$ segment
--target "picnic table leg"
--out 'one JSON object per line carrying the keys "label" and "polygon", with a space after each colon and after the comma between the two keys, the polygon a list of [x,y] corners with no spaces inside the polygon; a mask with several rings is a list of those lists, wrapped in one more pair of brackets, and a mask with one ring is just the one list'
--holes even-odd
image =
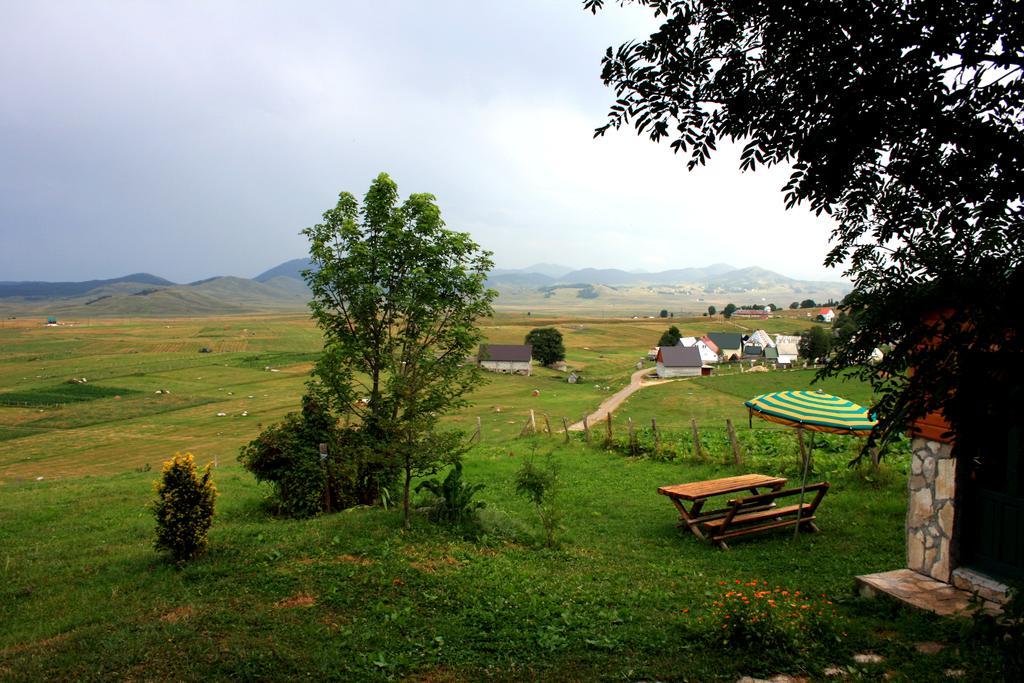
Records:
{"label": "picnic table leg", "polygon": [[671,500],[679,512],[679,520],[678,527],[686,526],[691,532],[701,540],[706,538],[699,528],[699,523],[697,520],[703,501],[698,501],[693,504],[691,510],[687,511],[685,507],[679,499],[673,497]]}

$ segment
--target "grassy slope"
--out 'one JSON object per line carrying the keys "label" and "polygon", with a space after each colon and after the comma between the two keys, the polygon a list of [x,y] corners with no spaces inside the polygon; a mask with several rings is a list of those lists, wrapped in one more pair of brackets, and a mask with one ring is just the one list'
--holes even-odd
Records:
{"label": "grassy slope", "polygon": [[[273,520],[259,506],[265,492],[236,467],[218,469],[219,511],[208,555],[177,573],[151,551],[152,520],[144,510],[154,473],[7,486],[0,509],[0,567],[0,673],[16,678],[157,678],[212,677],[275,678],[306,675],[347,680],[412,674],[428,680],[499,678],[735,680],[740,673],[813,672],[829,662],[847,663],[853,650],[869,649],[887,655],[890,667],[908,677],[948,666],[982,666],[976,654],[915,655],[910,646],[915,639],[955,638],[955,627],[848,598],[852,574],[891,568],[902,557],[903,480],[876,491],[853,477],[837,484],[820,511],[822,533],[793,540],[787,534],[739,543],[727,554],[679,534],[671,505],[653,492],[659,484],[724,475],[734,471],[708,464],[635,461],[574,445],[556,447],[563,478],[564,546],[557,550],[538,550],[520,527],[533,521],[531,510],[511,495],[513,473],[530,449],[520,440],[506,447],[477,449],[468,459],[466,477],[488,485],[482,495],[509,535],[476,545],[422,523],[402,534],[396,511],[360,510],[307,521]],[[720,591],[719,582],[756,579],[787,588],[836,596],[848,638],[825,655],[765,664],[765,657],[734,657],[694,642],[693,619]]]}

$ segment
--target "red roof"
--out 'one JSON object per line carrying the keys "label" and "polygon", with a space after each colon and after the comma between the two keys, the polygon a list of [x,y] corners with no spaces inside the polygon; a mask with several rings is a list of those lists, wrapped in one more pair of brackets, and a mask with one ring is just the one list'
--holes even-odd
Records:
{"label": "red roof", "polygon": [[833,313],[834,316],[834,311],[830,308],[824,308],[820,310],[819,315],[825,315],[829,313]]}

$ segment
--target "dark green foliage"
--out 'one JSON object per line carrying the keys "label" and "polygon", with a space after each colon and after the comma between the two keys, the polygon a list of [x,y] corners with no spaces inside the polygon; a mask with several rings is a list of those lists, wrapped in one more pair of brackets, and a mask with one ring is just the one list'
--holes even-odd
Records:
{"label": "dark green foliage", "polygon": [[554,328],[553,327],[532,329],[526,336],[525,343],[532,346],[532,357],[543,365],[549,365],[565,359],[565,349],[561,332]]}
{"label": "dark green foliage", "polygon": [[737,309],[737,306],[730,302],[724,308],[722,312],[725,318],[730,318]]}
{"label": "dark green foliage", "polygon": [[414,491],[418,493],[425,490],[434,496],[437,502],[430,507],[430,517],[440,523],[454,526],[465,525],[475,519],[476,511],[485,507],[484,501],[473,501],[474,494],[484,488],[484,484],[468,484],[463,481],[462,476],[463,469],[461,461],[457,461],[442,482],[436,479],[425,480],[419,483]]}
{"label": "dark green foliage", "polygon": [[[956,434],[966,433],[971,423],[970,408],[955,401],[966,351],[999,349],[1000,354],[1024,353],[1024,335],[1007,333],[1020,328],[1019,294],[1024,288],[1024,29],[1024,13],[1018,0],[939,0],[902,2],[813,0],[801,3],[724,0],[636,0],[664,22],[652,35],[606,52],[602,77],[618,97],[599,133],[630,124],[656,142],[669,137],[673,150],[688,153],[690,169],[703,164],[724,139],[743,144],[742,170],[787,163],[793,170],[783,191],[787,208],[805,203],[813,212],[830,214],[834,222],[826,266],[842,267],[855,284],[845,304],[856,317],[861,333],[843,339],[822,375],[834,375],[854,366],[880,395],[874,406],[881,422],[871,438],[885,441],[906,429],[908,422],[941,408]],[[875,347],[890,349],[880,364],[869,363]],[[604,0],[584,0],[584,6],[596,11]]]}
{"label": "dark green foliage", "polygon": [[813,308],[818,307],[815,301],[811,299],[806,299],[801,302],[799,307],[802,309]]}
{"label": "dark green foliage", "polygon": [[661,309],[659,316],[661,318],[665,318],[669,317],[669,313],[667,309]]}
{"label": "dark green foliage", "polygon": [[832,323],[832,328],[836,341],[840,344],[844,344],[850,342],[859,328],[855,315],[845,310],[840,310],[836,315]]}
{"label": "dark green foliage", "polygon": [[[385,457],[361,429],[353,428],[338,428],[323,401],[308,393],[304,398],[302,413],[289,413],[281,422],[267,428],[254,440],[242,448],[239,461],[261,481],[273,484],[278,510],[286,515],[302,517],[310,516],[327,509],[337,510],[357,504],[373,504],[380,499],[382,489],[393,485],[397,477],[398,468]],[[328,458],[321,460],[319,444],[327,444]]]}
{"label": "dark green foliage", "polygon": [[789,309],[794,310],[799,309],[800,306],[799,303],[794,301],[789,305]]}
{"label": "dark green foliage", "polygon": [[707,314],[710,316],[714,316],[717,312],[717,308],[713,305],[709,305],[707,310]]}
{"label": "dark green foliage", "polygon": [[821,327],[812,327],[801,334],[798,349],[800,356],[811,361],[817,361],[821,359],[827,359],[832,347],[833,339],[831,332]]}
{"label": "dark green foliage", "polygon": [[677,326],[673,325],[662,334],[658,342],[658,346],[673,346],[677,345],[682,336],[681,332]]}
{"label": "dark green foliage", "polygon": [[1019,585],[1012,588],[1009,602],[1003,606],[1002,614],[995,616],[979,611],[975,613],[969,636],[975,642],[977,647],[985,647],[996,643],[1002,652],[1002,673],[1004,681],[1015,681],[1024,680],[1024,596]]}
{"label": "dark green foliage", "polygon": [[216,490],[211,479],[210,465],[199,475],[191,454],[176,454],[172,459],[165,462],[160,480],[156,482],[157,499],[149,506],[157,520],[155,547],[159,550],[167,551],[176,564],[181,564],[196,557],[203,552],[207,543],[207,535],[213,519]]}

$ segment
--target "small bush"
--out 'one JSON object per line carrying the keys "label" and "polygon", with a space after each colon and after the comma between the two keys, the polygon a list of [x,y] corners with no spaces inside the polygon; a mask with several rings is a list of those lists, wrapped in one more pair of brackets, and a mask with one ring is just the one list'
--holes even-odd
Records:
{"label": "small bush", "polygon": [[431,519],[439,523],[454,526],[474,524],[477,511],[485,507],[485,502],[473,500],[474,495],[485,486],[481,484],[465,484],[462,479],[462,462],[456,461],[453,467],[443,481],[436,479],[424,480],[414,489],[418,493],[425,490],[434,496],[433,504],[428,508]]}
{"label": "small bush", "polygon": [[537,465],[535,453],[526,459],[515,477],[515,487],[517,494],[523,496],[533,504],[540,520],[543,529],[545,546],[552,548],[557,546],[556,532],[561,528],[561,512],[557,503],[558,470],[549,452],[542,467]]}
{"label": "small bush", "polygon": [[175,563],[180,564],[201,554],[207,545],[207,535],[213,519],[216,490],[212,481],[210,467],[206,467],[200,476],[197,471],[192,454],[176,455],[164,463],[161,479],[156,482],[157,499],[150,505],[157,521],[155,548],[169,552]]}

